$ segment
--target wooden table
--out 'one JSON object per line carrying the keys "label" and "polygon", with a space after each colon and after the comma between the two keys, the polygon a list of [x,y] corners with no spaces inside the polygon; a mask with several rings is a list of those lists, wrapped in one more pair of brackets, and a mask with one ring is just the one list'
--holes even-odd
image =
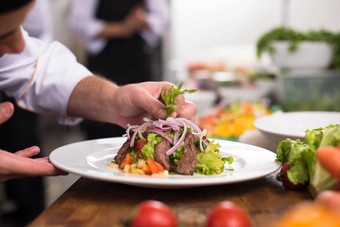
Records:
{"label": "wooden table", "polygon": [[235,202],[245,211],[251,216],[253,226],[270,226],[280,215],[294,204],[303,201],[312,199],[310,195],[307,191],[288,191],[283,188],[282,184],[275,179],[275,173],[265,177],[247,182],[214,186],[179,189],[156,189],[131,186],[115,183],[104,182],[85,178],[81,178],[73,185],[28,226],[40,226],[121,226],[120,220],[126,218],[137,204],[142,201],[151,199],[162,201],[172,208],[178,219],[180,226],[204,226],[207,215],[212,206],[221,201],[228,200]]}

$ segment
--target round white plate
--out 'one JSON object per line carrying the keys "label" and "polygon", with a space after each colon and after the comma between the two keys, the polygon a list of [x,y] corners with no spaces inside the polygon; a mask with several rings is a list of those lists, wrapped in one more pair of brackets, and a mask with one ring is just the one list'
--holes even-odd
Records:
{"label": "round white plate", "polygon": [[285,112],[287,113],[280,112],[272,114],[267,116],[261,117],[254,121],[254,126],[270,139],[277,141],[283,140],[287,138],[294,139],[304,139],[306,129],[312,130],[321,127],[325,127],[331,124],[340,124],[340,112],[333,112],[305,111],[307,112],[302,111],[300,112]]}
{"label": "round white plate", "polygon": [[219,175],[208,176],[196,174],[192,176],[177,175],[176,174],[163,177],[147,176],[143,176],[128,174],[124,174],[121,170],[108,168],[107,164],[113,160],[120,147],[127,139],[119,136],[119,138],[112,138],[84,141],[63,146],[53,151],[50,155],[51,162],[57,167],[67,172],[73,173],[81,176],[98,180],[121,183],[125,184],[145,187],[168,188],[175,188],[192,187],[209,185],[226,184],[245,181],[262,177],[276,171],[280,167],[279,163],[275,162],[276,154],[265,149],[250,145],[235,142],[220,140],[214,140],[221,145],[221,154],[225,157],[232,155],[234,159],[234,163],[230,165],[235,171],[225,171]]}

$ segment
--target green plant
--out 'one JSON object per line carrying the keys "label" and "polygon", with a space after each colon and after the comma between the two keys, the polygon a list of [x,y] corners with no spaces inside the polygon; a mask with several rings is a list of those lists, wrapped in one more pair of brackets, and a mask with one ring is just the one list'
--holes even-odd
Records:
{"label": "green plant", "polygon": [[325,42],[329,44],[333,47],[334,51],[334,55],[332,64],[330,68],[336,69],[340,69],[340,33],[333,33],[329,31],[325,30],[314,31],[312,30],[308,32],[301,32],[290,28],[282,27],[277,27],[266,33],[261,36],[257,43],[257,56],[260,57],[265,52],[273,53],[275,51],[271,45],[272,41],[289,41],[289,51],[292,53],[296,51],[300,42],[305,41],[310,41],[315,42],[320,41]]}

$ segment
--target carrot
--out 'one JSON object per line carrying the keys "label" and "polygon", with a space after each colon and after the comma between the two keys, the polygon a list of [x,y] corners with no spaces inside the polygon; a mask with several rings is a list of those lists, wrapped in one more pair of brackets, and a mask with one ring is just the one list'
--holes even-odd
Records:
{"label": "carrot", "polygon": [[340,180],[340,164],[339,166],[340,160],[340,144],[338,147],[326,146],[318,149],[317,154],[317,156],[318,160],[323,167],[331,174],[335,177]]}
{"label": "carrot", "polygon": [[152,174],[157,174],[164,171],[163,167],[158,163],[153,160],[152,158],[148,158],[147,161],[148,166],[150,169]]}
{"label": "carrot", "polygon": [[148,165],[146,164],[144,164],[141,169],[146,173],[144,174],[151,174],[151,171]]}
{"label": "carrot", "polygon": [[164,168],[163,167],[160,163],[156,162],[155,163],[159,172],[164,172]]}
{"label": "carrot", "polygon": [[125,158],[124,158],[120,166],[121,170],[122,169],[126,166],[124,165],[131,164],[133,160],[133,159],[129,153],[128,152]]}

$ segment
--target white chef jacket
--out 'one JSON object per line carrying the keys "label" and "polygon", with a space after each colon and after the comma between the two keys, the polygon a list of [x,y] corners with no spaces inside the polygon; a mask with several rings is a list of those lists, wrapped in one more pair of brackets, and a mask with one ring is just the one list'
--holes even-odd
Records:
{"label": "white chef jacket", "polygon": [[71,94],[76,85],[83,79],[93,74],[82,65],[77,62],[75,57],[70,50],[60,43],[55,41],[48,45],[44,44],[41,40],[28,36],[27,32],[22,29],[26,45],[24,51],[19,54],[5,54],[0,59],[0,90],[5,92],[9,96],[14,97],[18,105],[23,108],[43,115],[54,116],[58,118],[60,124],[70,125],[78,123],[81,119],[67,116],[67,105]]}
{"label": "white chef jacket", "polygon": [[[98,5],[98,0],[72,0],[71,3],[70,23],[72,27],[80,38],[84,41],[85,47],[89,53],[96,54],[100,52],[105,46],[108,41],[104,38],[98,38],[97,35],[102,31],[104,26],[106,22],[100,19],[96,18],[96,9]],[[151,29],[143,29],[140,34],[147,43],[152,47],[156,46],[158,43],[168,25],[170,18],[170,9],[169,4],[167,0],[146,0],[147,20]]]}

